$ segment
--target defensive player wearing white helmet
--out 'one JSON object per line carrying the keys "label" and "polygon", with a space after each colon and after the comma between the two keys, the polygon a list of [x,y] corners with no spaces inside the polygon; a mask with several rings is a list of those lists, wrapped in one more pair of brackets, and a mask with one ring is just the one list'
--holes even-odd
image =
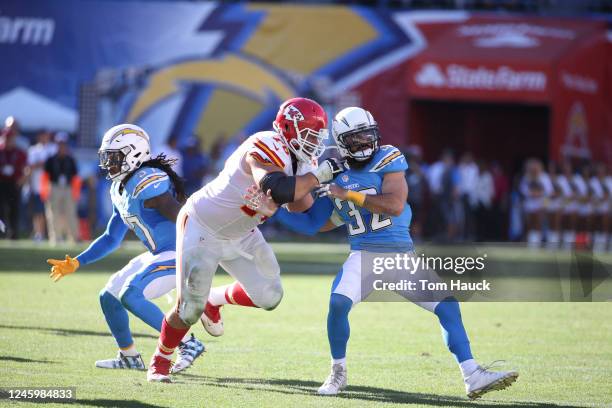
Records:
{"label": "defensive player wearing white helmet", "polygon": [[[404,174],[408,166],[402,153],[391,145],[379,146],[380,136],[377,123],[369,112],[359,107],[349,107],[339,112],[334,118],[333,131],[337,146],[349,165],[348,169],[319,191],[321,195],[306,213],[290,213],[279,207],[260,191],[250,190],[246,198],[251,208],[267,216],[271,216],[292,230],[312,235],[319,231],[326,231],[346,224],[351,251],[332,285],[327,326],[332,364],[331,373],[317,392],[323,395],[336,395],[347,386],[346,352],[350,333],[349,312],[372,292],[375,281],[388,275],[377,275],[374,268],[376,259],[387,261],[401,257],[414,257],[414,247],[409,231],[412,209],[406,204],[408,189]],[[470,345],[461,317],[459,303],[447,291],[423,292],[416,290],[395,290],[399,295],[436,315],[441,325],[446,345],[459,364],[468,397],[477,398],[490,391],[504,389],[515,381],[518,376],[517,372],[495,372],[479,365],[472,356]],[[436,274],[424,268],[396,270],[399,275],[391,282],[429,280],[430,282],[440,280]],[[388,259],[381,258],[387,252]]]}
{"label": "defensive player wearing white helmet", "polygon": [[[173,351],[190,326],[202,318],[206,330],[213,335],[220,335],[223,331],[219,308],[228,303],[271,310],[279,304],[283,295],[279,266],[271,247],[267,244],[257,226],[266,219],[246,207],[243,196],[254,182],[264,191],[269,191],[274,201],[280,205],[286,204],[291,211],[304,211],[312,205],[311,190],[320,184],[331,180],[341,169],[339,162],[330,159],[317,166],[317,161],[325,148],[324,141],[327,137],[327,117],[322,107],[314,101],[304,98],[292,98],[281,105],[273,125],[274,131],[259,132],[249,137],[228,159],[223,170],[216,178],[190,197],[179,215],[177,223],[177,277],[178,301],[175,309],[166,316],[156,352],[151,362],[147,376],[149,381],[169,382],[170,361]],[[218,264],[237,280],[232,284],[211,290],[211,283]]]}
{"label": "defensive player wearing white helmet", "polygon": [[[116,358],[96,361],[95,367],[113,369],[145,369],[144,363],[134,344],[129,326],[127,310],[131,312],[156,330],[161,331],[163,312],[149,299],[156,299],[175,288],[175,222],[181,206],[185,199],[182,182],[171,168],[172,163],[162,154],[152,159],[148,133],[139,127],[131,124],[122,124],[109,129],[104,135],[99,152],[100,167],[107,172],[107,178],[113,180],[110,191],[113,208],[113,214],[108,222],[106,231],[84,251],[74,258],[67,255],[64,260],[48,259],[51,266],[51,277],[55,282],[67,275],[75,272],[80,266],[92,263],[106,256],[118,248],[128,229],[132,230],[148,250],[130,261],[125,267],[111,276],[100,295],[100,304],[110,330],[120,350]],[[174,368],[175,373],[185,369],[204,351],[204,345],[193,336],[185,335],[181,342],[179,356]]]}

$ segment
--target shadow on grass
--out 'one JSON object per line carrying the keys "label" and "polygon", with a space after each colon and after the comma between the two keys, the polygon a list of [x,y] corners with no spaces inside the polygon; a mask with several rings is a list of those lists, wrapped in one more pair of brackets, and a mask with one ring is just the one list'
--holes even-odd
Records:
{"label": "shadow on grass", "polygon": [[16,357],[12,356],[0,356],[0,361],[8,361],[20,363],[37,363],[52,364],[56,364],[58,363],[54,361],[42,360],[37,360],[25,358]]}
{"label": "shadow on grass", "polygon": [[165,406],[157,405],[146,403],[140,401],[132,400],[98,399],[78,399],[74,402],[79,406],[104,407],[129,408],[166,408]]}
{"label": "shadow on grass", "polygon": [[[58,328],[27,326],[5,325],[0,325],[0,329],[21,330],[29,330],[42,332],[46,332],[61,336],[91,336],[106,337],[111,336],[111,332],[106,332],[86,330],[79,330]],[[159,337],[156,335],[140,333],[131,333],[135,337],[156,339]]]}
{"label": "shadow on grass", "polygon": [[[548,403],[513,401],[508,402],[500,401],[487,401],[481,400],[476,404],[465,397],[448,396],[442,395],[408,392],[384,388],[356,385],[349,385],[345,391],[337,396],[337,398],[360,400],[383,403],[419,404],[433,406],[446,406],[450,405],[469,408],[480,407],[503,408],[580,408],[579,406]],[[185,373],[174,377],[175,381],[180,382],[179,378],[184,378],[186,382],[232,389],[239,389],[253,391],[265,391],[283,394],[297,394],[310,395],[316,398],[330,398],[316,395],[316,391],[320,383],[312,381],[289,379],[228,378],[211,377]]]}
{"label": "shadow on grass", "polygon": [[16,402],[22,402],[44,404],[52,403],[69,406],[107,407],[120,408],[169,408],[166,406],[150,404],[135,400],[104,399],[80,399],[68,401],[64,400],[55,400],[31,399],[27,400],[13,400]]}

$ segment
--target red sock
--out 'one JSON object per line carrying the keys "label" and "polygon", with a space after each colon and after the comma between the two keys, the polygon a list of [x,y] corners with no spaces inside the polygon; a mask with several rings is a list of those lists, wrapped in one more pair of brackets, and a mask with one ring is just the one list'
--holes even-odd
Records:
{"label": "red sock", "polygon": [[225,296],[227,301],[232,304],[250,307],[258,307],[253,302],[242,286],[239,282],[234,282],[232,285],[228,286],[225,292]]}
{"label": "red sock", "polygon": [[158,354],[170,359],[173,353],[175,348],[178,346],[185,335],[189,330],[189,328],[179,329],[172,327],[167,321],[164,317],[158,343],[157,352]]}

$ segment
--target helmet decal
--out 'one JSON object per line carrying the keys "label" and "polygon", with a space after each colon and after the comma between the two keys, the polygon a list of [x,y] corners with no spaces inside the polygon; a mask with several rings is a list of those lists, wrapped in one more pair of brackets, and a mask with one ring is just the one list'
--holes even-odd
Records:
{"label": "helmet decal", "polygon": [[293,105],[288,105],[284,110],[283,114],[287,120],[291,120],[292,121],[296,120],[299,121],[303,121],[304,119],[304,115],[300,112],[298,108]]}

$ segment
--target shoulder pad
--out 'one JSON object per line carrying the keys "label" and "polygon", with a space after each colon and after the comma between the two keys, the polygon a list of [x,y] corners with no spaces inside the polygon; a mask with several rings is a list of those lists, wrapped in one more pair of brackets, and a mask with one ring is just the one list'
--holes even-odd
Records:
{"label": "shoulder pad", "polygon": [[137,170],[135,175],[131,177],[126,186],[126,191],[134,198],[147,199],[161,194],[165,192],[170,188],[171,184],[169,177],[165,172],[159,169],[145,167]]}
{"label": "shoulder pad", "polygon": [[383,145],[376,154],[373,160],[373,163],[370,168],[369,172],[383,172],[381,173],[404,171],[408,168],[404,155],[396,147],[389,145]]}
{"label": "shoulder pad", "polygon": [[282,138],[282,137],[273,132],[258,132],[250,138],[251,146],[248,151],[248,152],[254,159],[263,164],[271,164],[283,169],[286,167],[287,163],[291,164],[291,157],[286,143]]}

